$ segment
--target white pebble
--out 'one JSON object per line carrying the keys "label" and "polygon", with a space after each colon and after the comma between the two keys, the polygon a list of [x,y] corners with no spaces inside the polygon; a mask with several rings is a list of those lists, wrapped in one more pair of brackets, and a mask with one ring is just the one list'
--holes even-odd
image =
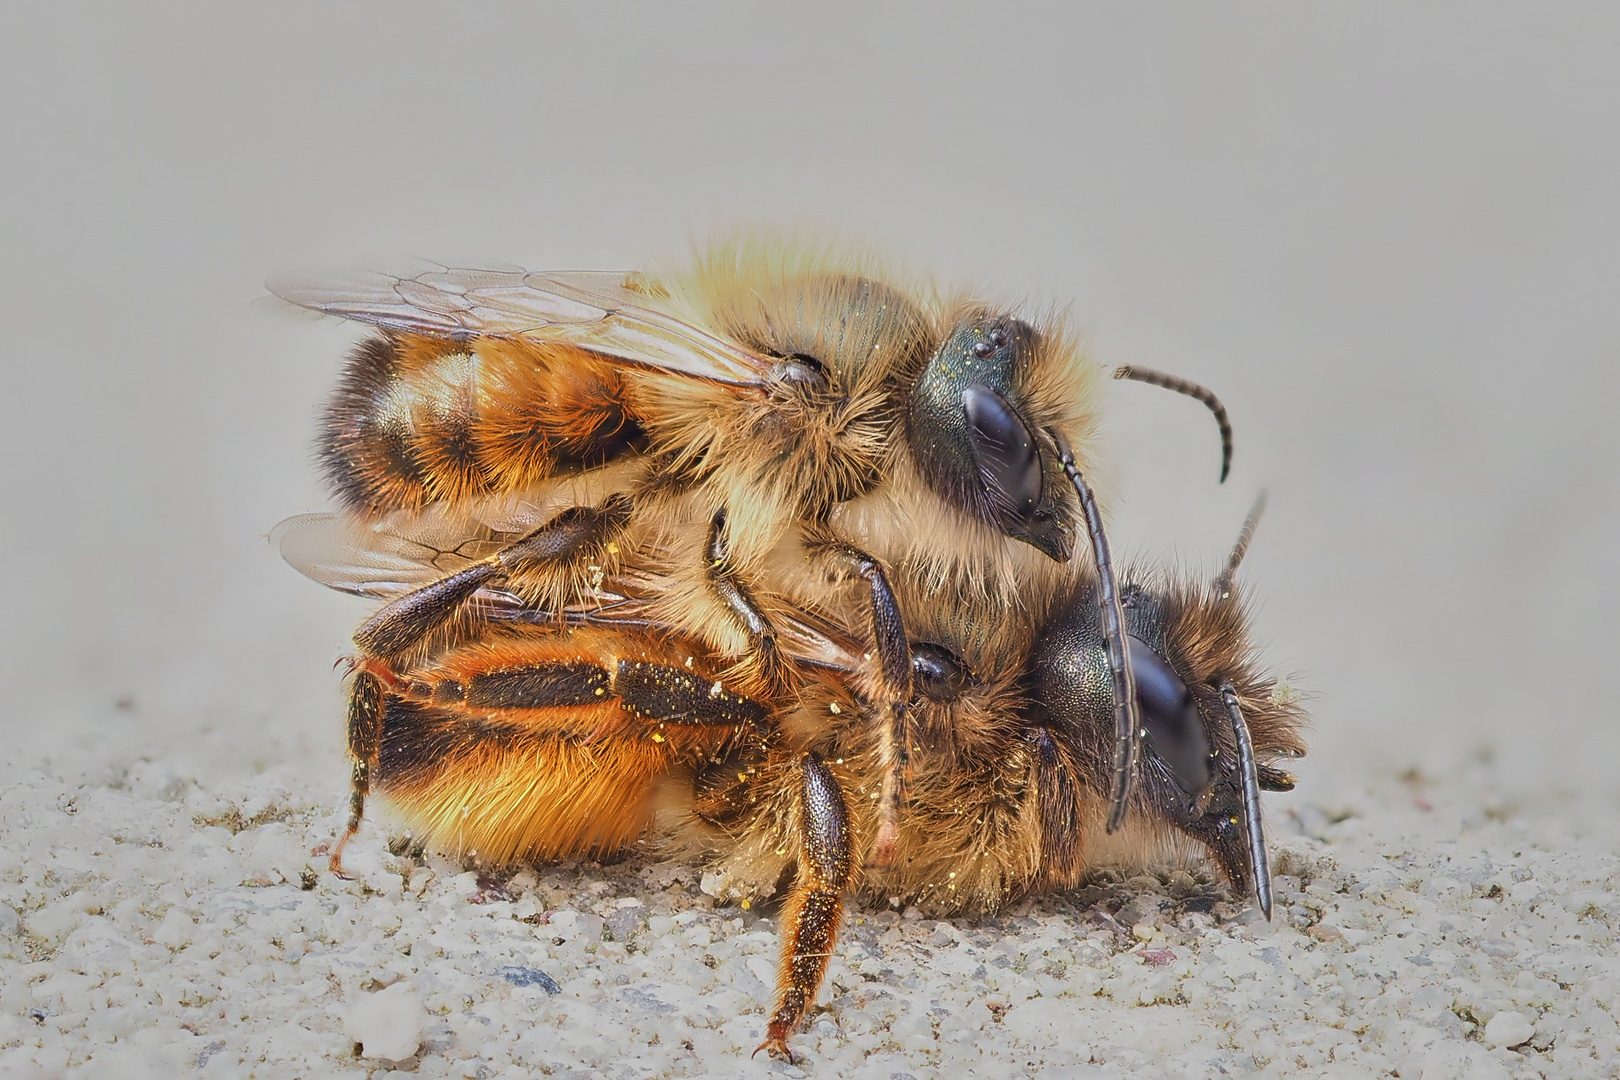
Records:
{"label": "white pebble", "polygon": [[364,1057],[393,1061],[405,1060],[415,1054],[422,1037],[424,1011],[421,997],[409,982],[398,982],[378,992],[361,996],[351,1007],[345,1028],[346,1033],[355,1041],[361,1043]]}
{"label": "white pebble", "polygon": [[1491,1047],[1510,1047],[1519,1045],[1529,1040],[1534,1032],[1533,1023],[1521,1013],[1514,1011],[1497,1012],[1486,1025],[1484,1033],[1485,1042]]}

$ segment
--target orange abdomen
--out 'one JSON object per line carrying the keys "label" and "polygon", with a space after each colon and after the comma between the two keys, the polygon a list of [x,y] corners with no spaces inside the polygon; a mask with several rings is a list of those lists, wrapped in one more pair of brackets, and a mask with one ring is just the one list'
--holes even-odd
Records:
{"label": "orange abdomen", "polygon": [[461,648],[398,681],[384,700],[376,778],[380,790],[429,844],[444,850],[474,851],[491,860],[602,855],[623,848],[641,838],[650,827],[660,781],[722,754],[766,719],[765,707],[728,689],[682,651],[664,642],[616,634],[526,632]]}
{"label": "orange abdomen", "polygon": [[641,435],[624,377],[614,364],[574,347],[491,338],[462,342],[396,333],[370,338],[355,349],[327,406],[319,445],[324,468],[340,500],[352,511],[374,517],[399,509],[415,510],[429,503],[520,491],[558,473],[608,462],[639,442]]}

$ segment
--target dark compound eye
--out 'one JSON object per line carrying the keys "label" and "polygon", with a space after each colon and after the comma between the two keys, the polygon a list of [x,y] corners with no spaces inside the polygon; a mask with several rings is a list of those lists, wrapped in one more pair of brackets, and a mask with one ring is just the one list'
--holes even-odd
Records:
{"label": "dark compound eye", "polygon": [[1136,684],[1137,696],[1149,751],[1168,768],[1180,789],[1191,797],[1209,788],[1212,776],[1208,733],[1192,693],[1171,667],[1147,644],[1134,636],[1127,636],[1127,642]]}
{"label": "dark compound eye", "polygon": [[1040,456],[1034,435],[1021,418],[996,392],[981,384],[973,384],[962,390],[962,406],[967,421],[969,441],[979,474],[994,505],[1013,520],[1025,521],[1032,517],[1041,499],[1043,480]]}

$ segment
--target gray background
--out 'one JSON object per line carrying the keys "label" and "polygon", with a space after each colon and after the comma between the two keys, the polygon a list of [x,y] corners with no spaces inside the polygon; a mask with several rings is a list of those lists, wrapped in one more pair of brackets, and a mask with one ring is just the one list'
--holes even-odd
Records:
{"label": "gray background", "polygon": [[1615,792],[1620,422],[1616,288],[1620,283],[1620,88],[1615,9],[1252,5],[849,8],[318,6],[8,8],[0,28],[0,361],[3,365],[0,669],[9,764],[96,771],[161,756],[222,776],[290,765],[341,800],[339,655],[362,607],[307,583],[278,561],[263,535],[281,517],[327,505],[309,456],[314,414],[355,332],[257,304],[267,277],[359,269],[409,256],[547,268],[627,268],[686,253],[695,241],[740,225],[830,233],[953,283],[1068,310],[1102,362],[1162,367],[1209,383],[1231,406],[1238,438],[1234,479],[1216,487],[1214,432],[1194,407],[1143,387],[1114,387],[1107,427],[1115,545],[1204,569],[1220,560],[1256,490],[1269,486],[1273,505],[1248,563],[1266,655],[1311,694],[1316,726],[1303,783],[1324,799],[1416,766],[1437,777],[1474,770],[1525,802]]}

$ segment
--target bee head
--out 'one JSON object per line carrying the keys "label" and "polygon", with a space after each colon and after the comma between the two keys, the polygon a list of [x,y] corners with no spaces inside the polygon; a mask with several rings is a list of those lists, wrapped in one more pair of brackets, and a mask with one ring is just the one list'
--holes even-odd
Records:
{"label": "bee head", "polygon": [[[1249,659],[1245,619],[1227,579],[1218,590],[1172,586],[1152,589],[1129,583],[1121,588],[1126,636],[1141,721],[1141,758],[1131,810],[1201,843],[1233,886],[1253,892],[1269,919],[1270,884],[1263,843],[1258,791],[1291,789],[1292,778],[1256,759],[1256,743],[1262,756],[1299,753],[1296,731],[1301,719],[1291,704],[1274,704]],[[1094,791],[1107,792],[1113,759],[1114,719],[1111,678],[1095,585],[1083,585],[1041,633],[1032,652],[1026,690],[1036,722],[1077,748],[1076,760]]]}
{"label": "bee head", "polygon": [[1039,437],[1020,393],[1024,371],[1041,344],[1041,335],[1029,324],[1009,316],[976,311],[959,321],[927,364],[911,390],[907,407],[907,438],[918,468],[932,489],[955,506],[1006,535],[1028,543],[1057,561],[1067,561],[1074,543],[1074,525],[1061,495],[1061,473]]}

